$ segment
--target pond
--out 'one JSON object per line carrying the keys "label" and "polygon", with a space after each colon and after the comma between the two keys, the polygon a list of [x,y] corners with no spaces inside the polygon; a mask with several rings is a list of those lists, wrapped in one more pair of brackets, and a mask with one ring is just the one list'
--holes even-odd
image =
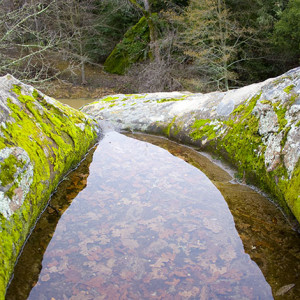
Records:
{"label": "pond", "polygon": [[77,169],[68,175],[51,198],[50,204],[38,222],[19,259],[6,299],[97,299],[281,299],[296,299],[300,294],[300,239],[277,208],[263,196],[246,186],[236,184],[226,172],[192,149],[161,138],[144,135],[126,136],[112,131],[108,132]]}

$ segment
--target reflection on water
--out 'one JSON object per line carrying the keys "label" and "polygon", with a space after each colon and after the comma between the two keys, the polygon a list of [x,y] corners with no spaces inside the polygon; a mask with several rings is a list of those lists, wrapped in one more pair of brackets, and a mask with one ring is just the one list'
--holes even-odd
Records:
{"label": "reflection on water", "polygon": [[[15,272],[15,277],[8,291],[7,299],[25,299],[30,292],[29,299],[273,299],[271,285],[274,295],[278,293],[295,300],[298,289],[297,283],[299,271],[299,238],[285,224],[279,212],[267,207],[261,208],[263,201],[261,196],[242,186],[240,192],[234,191],[239,186],[228,183],[228,175],[221,171],[213,175],[212,170],[215,166],[208,167],[213,183],[198,169],[158,147],[112,132],[107,134],[96,149],[88,171],[91,155],[77,172],[70,174],[51,201],[51,206],[44,215],[25,248]],[[176,145],[177,154],[199,167],[203,164],[195,152],[188,154],[189,150]],[[248,204],[235,207],[234,203],[240,196]],[[267,210],[271,213],[271,217],[258,215]],[[251,209],[259,209],[257,216],[251,213]],[[234,207],[233,218],[227,205]],[[255,205],[247,212],[245,207],[250,206],[252,201]],[[281,267],[281,259],[285,265]]]}

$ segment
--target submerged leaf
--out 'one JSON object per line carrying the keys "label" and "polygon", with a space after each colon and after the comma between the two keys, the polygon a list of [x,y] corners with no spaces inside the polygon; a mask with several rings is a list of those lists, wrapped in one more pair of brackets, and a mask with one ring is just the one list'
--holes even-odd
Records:
{"label": "submerged leaf", "polygon": [[290,284],[286,285],[282,287],[277,291],[275,295],[277,296],[281,296],[285,294],[295,286],[295,284]]}

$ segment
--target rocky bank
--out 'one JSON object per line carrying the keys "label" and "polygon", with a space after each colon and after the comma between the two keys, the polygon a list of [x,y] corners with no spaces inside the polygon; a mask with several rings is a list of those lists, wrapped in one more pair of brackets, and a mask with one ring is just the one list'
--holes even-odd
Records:
{"label": "rocky bank", "polygon": [[40,214],[44,210],[51,195],[65,174],[77,165],[97,139],[99,132],[98,125],[87,115],[60,103],[29,86],[22,83],[10,75],[0,77],[0,206],[0,219],[1,223],[0,234],[0,299],[4,299],[6,287],[12,273],[16,259],[30,231]]}
{"label": "rocky bank", "polygon": [[277,201],[287,214],[292,213],[300,222],[300,94],[300,66],[280,76],[266,81],[226,92],[216,92],[205,94],[194,94],[186,92],[159,93],[128,95],[123,94],[108,96],[82,108],[82,111],[94,117],[101,122],[109,121],[116,129],[161,134],[180,142],[194,145],[203,151],[207,151],[231,163],[237,170],[237,177],[255,185],[268,193]]}

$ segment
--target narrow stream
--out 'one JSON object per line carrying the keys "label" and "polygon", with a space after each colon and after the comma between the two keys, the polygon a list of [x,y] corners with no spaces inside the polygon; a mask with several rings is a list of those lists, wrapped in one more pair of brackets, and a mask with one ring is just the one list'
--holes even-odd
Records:
{"label": "narrow stream", "polygon": [[[27,243],[16,267],[13,279],[7,293],[6,299],[73,299],[239,299],[296,299],[300,294],[300,240],[298,234],[292,230],[278,209],[264,197],[245,186],[232,183],[228,174],[195,151],[162,138],[142,135],[131,137],[110,131],[90,153],[82,164],[62,182]],[[168,151],[152,144],[160,145]]]}

